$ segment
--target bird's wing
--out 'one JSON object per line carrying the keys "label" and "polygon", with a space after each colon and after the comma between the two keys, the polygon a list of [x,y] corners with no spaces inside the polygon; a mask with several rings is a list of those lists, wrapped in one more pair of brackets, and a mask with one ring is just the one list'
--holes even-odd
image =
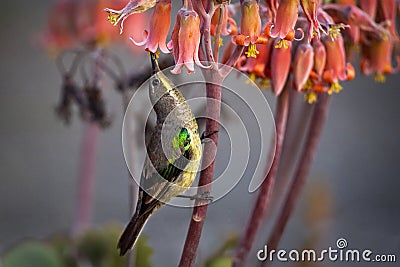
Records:
{"label": "bird's wing", "polygon": [[182,173],[185,168],[189,162],[188,158],[190,154],[188,150],[186,153],[181,155],[175,162],[169,163],[167,167],[158,172],[154,172],[152,176],[148,179],[142,179],[141,184],[140,203],[140,210],[139,214],[140,216],[149,212],[153,210],[160,202],[165,202],[169,200],[172,196],[166,195],[173,185],[170,183],[174,183]]}
{"label": "bird's wing", "polygon": [[141,183],[141,187],[150,195],[159,200],[162,195],[161,192],[171,186],[171,183],[174,183],[181,174],[186,167],[189,162],[190,155],[189,150],[183,154],[176,160],[170,163],[165,167],[160,170],[153,169],[152,176],[146,179],[142,179]]}

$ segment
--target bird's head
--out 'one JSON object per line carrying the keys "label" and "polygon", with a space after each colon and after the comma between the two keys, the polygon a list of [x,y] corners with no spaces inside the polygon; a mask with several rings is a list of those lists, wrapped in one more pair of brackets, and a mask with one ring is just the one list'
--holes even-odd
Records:
{"label": "bird's head", "polygon": [[176,108],[177,104],[176,99],[169,93],[175,86],[164,74],[160,69],[157,61],[156,54],[150,53],[152,68],[153,75],[150,79],[149,88],[149,94],[151,102],[155,111],[157,115],[157,120],[162,121]]}

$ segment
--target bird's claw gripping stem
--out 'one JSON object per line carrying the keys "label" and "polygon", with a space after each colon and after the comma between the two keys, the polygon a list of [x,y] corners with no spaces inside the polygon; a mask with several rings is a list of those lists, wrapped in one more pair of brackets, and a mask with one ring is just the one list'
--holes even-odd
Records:
{"label": "bird's claw gripping stem", "polygon": [[201,134],[200,139],[203,144],[204,142],[204,141],[214,134],[220,132],[217,130],[215,131],[207,132],[205,131]]}
{"label": "bird's claw gripping stem", "polygon": [[210,195],[210,192],[204,192],[199,194],[193,195],[179,195],[176,197],[187,198],[191,200],[196,200],[207,201],[208,203],[212,203],[214,198],[214,197]]}

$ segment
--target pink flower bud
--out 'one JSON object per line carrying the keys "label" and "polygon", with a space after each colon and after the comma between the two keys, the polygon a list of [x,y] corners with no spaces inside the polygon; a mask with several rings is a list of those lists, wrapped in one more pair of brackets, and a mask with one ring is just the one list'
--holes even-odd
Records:
{"label": "pink flower bud", "polygon": [[326,51],[325,47],[322,43],[322,42],[318,40],[314,40],[312,45],[314,50],[314,69],[315,71],[318,75],[320,78],[323,73],[325,67],[326,61]]}
{"label": "pink flower bud", "polygon": [[291,41],[285,41],[287,45],[280,48],[273,48],[271,58],[271,74],[272,90],[275,95],[279,95],[282,91],[284,87],[290,69],[291,57]]}
{"label": "pink flower bud", "polygon": [[313,47],[309,44],[302,44],[297,47],[294,60],[293,67],[293,77],[294,89],[301,92],[302,87],[306,82],[309,76],[314,64],[314,54]]}

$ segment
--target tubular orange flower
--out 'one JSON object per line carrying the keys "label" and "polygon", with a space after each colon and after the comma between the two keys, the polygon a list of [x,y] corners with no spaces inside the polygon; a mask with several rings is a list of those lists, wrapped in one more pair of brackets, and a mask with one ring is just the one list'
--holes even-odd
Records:
{"label": "tubular orange flower", "polygon": [[303,86],[306,82],[310,74],[314,64],[314,54],[313,47],[309,44],[302,44],[297,47],[294,60],[293,79],[294,89],[300,92]]}
{"label": "tubular orange flower", "polygon": [[271,56],[271,64],[270,68],[271,74],[272,89],[275,95],[279,95],[282,91],[284,87],[290,69],[291,59],[291,42],[287,40],[287,47],[277,48],[273,48]]}
{"label": "tubular orange flower", "polygon": [[261,19],[259,13],[259,6],[258,1],[254,0],[242,0],[242,7],[241,30],[241,34],[242,34],[249,38],[249,41],[254,44],[256,42],[261,31]]}
{"label": "tubular orange flower", "polygon": [[197,13],[191,8],[187,8],[183,7],[178,12],[176,19],[176,23],[173,30],[172,35],[172,41],[168,44],[170,49],[172,47],[176,65],[171,72],[175,74],[179,74],[183,66],[187,66],[186,67],[189,73],[194,71],[194,63],[203,68],[209,68],[212,66],[205,66],[201,64],[198,54],[200,41],[200,19]]}
{"label": "tubular orange flower", "polygon": [[276,20],[271,31],[271,37],[285,39],[286,37],[291,31],[294,32],[294,27],[296,23],[298,16],[298,6],[299,0],[281,0],[277,11]]}
{"label": "tubular orange flower", "polygon": [[348,71],[352,72],[353,68],[350,63],[346,64],[345,55],[344,45],[342,36],[340,35],[333,40],[329,38],[324,38],[324,44],[326,48],[327,56],[326,64],[323,76],[323,81],[330,83],[331,86],[327,93],[332,94],[332,92],[337,93],[341,91],[342,87],[340,86],[339,81],[348,80],[353,77],[348,75]]}
{"label": "tubular orange flower", "polygon": [[367,44],[362,44],[361,61],[361,69],[364,74],[369,75],[374,73],[376,81],[381,82],[385,82],[385,74],[390,74],[397,70],[393,70],[391,63],[391,54],[393,46],[393,42],[389,37],[385,40],[374,40]]}
{"label": "tubular orange flower", "polygon": [[108,20],[111,24],[115,26],[119,23],[120,23],[120,33],[124,32],[123,31],[123,26],[124,20],[132,14],[137,13],[141,13],[155,6],[156,2],[158,2],[158,0],[130,0],[129,2],[123,9],[119,10],[115,10],[108,8],[104,9],[104,11],[108,13]]}
{"label": "tubular orange flower", "polygon": [[268,40],[263,36],[261,36],[261,20],[259,12],[259,0],[241,0],[241,8],[242,14],[241,21],[240,34],[233,37],[232,41],[239,45],[245,46],[249,46],[246,55],[249,57],[256,57],[258,53],[255,44],[265,44]]}
{"label": "tubular orange flower", "polygon": [[345,65],[346,67],[345,57],[345,53],[343,39],[341,35],[333,40],[329,38],[325,38],[323,39],[327,54],[326,64],[325,68],[325,72],[331,72],[332,81],[345,80],[346,78]]}
{"label": "tubular orange flower", "polygon": [[146,37],[144,41],[140,42],[136,42],[132,37],[130,38],[135,45],[139,46],[146,45],[145,50],[150,52],[155,53],[159,47],[161,51],[165,53],[169,53],[166,43],[166,39],[169,31],[170,23],[171,0],[160,0],[155,6],[152,12],[150,19],[150,32],[145,30],[144,34]]}
{"label": "tubular orange flower", "polygon": [[[122,34],[123,38],[122,38],[129,48],[133,53],[138,53],[143,52],[143,49],[140,47],[132,44],[132,42],[131,37],[136,36],[142,36],[143,34],[143,29],[145,29],[148,23],[146,22],[149,20],[149,16],[145,13],[139,13],[137,14],[132,14],[129,19],[124,22],[124,31]],[[120,34],[115,29],[114,30],[115,33]],[[108,23],[110,27],[112,25]],[[121,37],[118,38],[121,39]]]}

